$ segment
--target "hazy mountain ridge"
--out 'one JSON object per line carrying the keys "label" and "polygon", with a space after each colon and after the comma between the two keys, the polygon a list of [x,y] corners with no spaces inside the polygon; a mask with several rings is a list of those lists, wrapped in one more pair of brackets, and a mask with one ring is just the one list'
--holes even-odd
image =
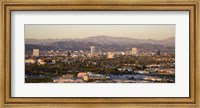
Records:
{"label": "hazy mountain ridge", "polygon": [[71,39],[67,38],[63,39],[25,39],[25,43],[27,44],[40,45],[52,46],[52,44],[55,44],[57,42],[69,42],[69,41],[89,43],[91,42],[97,44],[103,45],[105,44],[110,45],[115,44],[120,45],[137,44],[142,44],[146,43],[154,45],[163,45],[170,46],[174,47],[175,45],[175,38],[173,37],[171,37],[167,39],[161,40],[145,39],[138,39],[126,37],[119,37],[103,36],[92,36],[94,37],[90,37],[81,39]]}
{"label": "hazy mountain ridge", "polygon": [[25,44],[39,45],[46,45],[56,42],[67,41],[72,40],[68,38],[64,38],[66,39],[25,39]]}
{"label": "hazy mountain ridge", "polygon": [[136,39],[120,37],[113,37],[103,36],[99,36],[97,37],[91,37],[83,39],[64,39],[60,40],[60,39],[55,40],[51,39],[42,40],[36,41],[38,40],[29,40],[25,46],[26,46],[26,51],[32,51],[32,49],[36,48],[42,50],[61,50],[59,49],[66,50],[85,50],[89,51],[91,46],[95,46],[97,50],[102,51],[130,51],[132,47],[136,47],[140,49],[140,51],[149,51],[156,50],[160,49],[165,52],[166,51],[174,52],[175,50],[175,46],[174,48],[175,42],[175,38],[170,38],[166,40],[158,40],[160,41],[148,39],[146,40],[140,39]]}

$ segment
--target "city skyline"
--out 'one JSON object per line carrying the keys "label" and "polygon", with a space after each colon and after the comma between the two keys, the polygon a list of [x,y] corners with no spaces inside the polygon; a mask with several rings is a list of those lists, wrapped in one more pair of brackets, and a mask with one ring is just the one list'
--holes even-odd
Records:
{"label": "city skyline", "polygon": [[25,27],[25,38],[28,39],[62,39],[66,38],[73,39],[81,39],[96,36],[101,36],[120,37],[124,37],[142,39],[151,39],[158,40],[167,39],[171,37],[175,37],[175,25],[171,24],[165,25],[118,25],[117,24],[113,25],[94,25],[96,24],[90,25],[85,24],[81,25],[48,25],[26,24]]}
{"label": "city skyline", "polygon": [[[81,25],[25,25],[25,83],[175,83],[175,25],[90,25],[85,24]],[[29,38],[35,38],[33,39],[27,39]]]}

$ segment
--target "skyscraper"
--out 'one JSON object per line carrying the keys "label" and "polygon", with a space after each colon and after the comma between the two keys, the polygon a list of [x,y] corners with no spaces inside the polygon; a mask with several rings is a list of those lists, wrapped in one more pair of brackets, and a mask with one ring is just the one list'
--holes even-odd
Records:
{"label": "skyscraper", "polygon": [[33,49],[33,56],[38,57],[39,55],[39,49]]}
{"label": "skyscraper", "polygon": [[89,55],[94,56],[95,56],[95,46],[91,46],[91,54]]}
{"label": "skyscraper", "polygon": [[138,53],[137,48],[132,48],[132,55],[136,55]]}
{"label": "skyscraper", "polygon": [[70,51],[67,51],[67,57],[70,57],[71,56]]}
{"label": "skyscraper", "polygon": [[160,55],[160,50],[158,50],[156,51],[157,55]]}

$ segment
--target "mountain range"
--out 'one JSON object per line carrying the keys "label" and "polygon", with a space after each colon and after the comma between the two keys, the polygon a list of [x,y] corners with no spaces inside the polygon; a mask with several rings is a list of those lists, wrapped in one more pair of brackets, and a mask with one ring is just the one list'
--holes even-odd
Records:
{"label": "mountain range", "polygon": [[139,44],[146,43],[156,45],[162,45],[171,46],[175,46],[175,37],[171,37],[167,39],[161,40],[145,39],[140,39],[125,37],[119,37],[103,36],[92,36],[94,37],[90,37],[81,39],[71,39],[67,38],[63,39],[25,39],[25,43],[27,44],[44,45],[48,45],[52,43],[59,42],[65,42],[69,41],[80,42],[92,42],[98,44],[109,44],[107,45],[114,44],[122,45],[133,44]]}
{"label": "mountain range", "polygon": [[140,39],[125,37],[120,37],[102,36],[94,36],[90,37],[81,39],[71,39],[67,38],[63,39],[25,39],[26,49],[27,50],[31,50],[35,48],[37,48],[43,50],[47,50],[52,49],[56,50],[60,49],[69,50],[89,50],[90,46],[94,45],[95,46],[99,49],[106,50],[116,50],[129,49],[132,47],[136,47],[141,48],[146,50],[154,48],[161,49],[163,48],[161,47],[165,47],[174,49],[175,45],[175,38],[173,37],[171,37],[167,39],[162,40],[144,39]]}

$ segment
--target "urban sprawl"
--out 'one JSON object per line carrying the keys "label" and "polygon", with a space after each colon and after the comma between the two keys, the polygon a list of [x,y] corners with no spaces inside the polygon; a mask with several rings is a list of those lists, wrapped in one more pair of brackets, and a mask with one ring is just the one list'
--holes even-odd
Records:
{"label": "urban sprawl", "polygon": [[25,61],[25,82],[28,83],[175,83],[175,54],[171,52],[163,52],[159,50],[152,52],[140,52],[140,48],[133,48],[129,51],[114,51],[110,52],[104,51],[99,51],[95,46],[91,46],[89,51],[79,50],[75,51],[65,50],[48,50],[50,51],[35,49],[30,53],[26,54]]}

